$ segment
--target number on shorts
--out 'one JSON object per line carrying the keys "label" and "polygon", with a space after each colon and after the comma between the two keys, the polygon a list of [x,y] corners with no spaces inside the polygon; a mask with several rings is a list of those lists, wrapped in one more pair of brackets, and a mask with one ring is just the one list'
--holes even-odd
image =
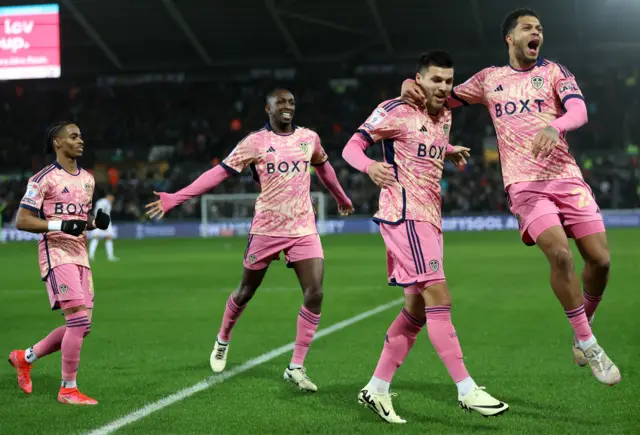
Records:
{"label": "number on shorts", "polygon": [[579,208],[583,208],[588,206],[591,204],[592,198],[590,193],[583,187],[579,187],[570,192],[574,195],[579,195],[578,206]]}

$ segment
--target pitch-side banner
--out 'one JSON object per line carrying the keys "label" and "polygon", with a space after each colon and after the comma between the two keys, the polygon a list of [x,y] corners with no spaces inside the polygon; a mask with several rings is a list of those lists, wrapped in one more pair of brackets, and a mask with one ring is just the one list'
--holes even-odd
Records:
{"label": "pitch-side banner", "polygon": [[[129,239],[164,238],[230,237],[247,235],[251,225],[251,220],[230,220],[222,222],[215,222],[204,224],[193,222],[170,222],[141,224],[137,223],[113,223],[114,238]],[[443,217],[443,228],[444,232],[455,231],[518,231],[518,222],[512,215],[486,215],[484,216],[453,216]],[[318,230],[322,234],[375,233],[379,231],[378,226],[368,218],[349,218],[347,219],[330,219],[324,222],[318,222]],[[607,228],[640,227],[640,211],[630,211],[604,210],[602,215]],[[0,236],[0,241],[27,241],[39,240],[39,235],[19,231],[12,227],[6,225]]]}

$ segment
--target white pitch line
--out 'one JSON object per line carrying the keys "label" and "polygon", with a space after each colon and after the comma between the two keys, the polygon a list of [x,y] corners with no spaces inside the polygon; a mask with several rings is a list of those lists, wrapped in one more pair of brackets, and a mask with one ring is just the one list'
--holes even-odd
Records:
{"label": "white pitch line", "polygon": [[[105,435],[110,434],[123,427],[138,421],[153,413],[185,399],[199,392],[221,383],[226,380],[293,350],[295,342],[288,344],[272,350],[218,375],[212,376],[194,385],[147,405],[125,416],[97,429],[90,431],[86,435]],[[332,325],[317,332],[314,337],[313,341],[336,332],[390,308],[403,302],[405,298],[400,298]]]}

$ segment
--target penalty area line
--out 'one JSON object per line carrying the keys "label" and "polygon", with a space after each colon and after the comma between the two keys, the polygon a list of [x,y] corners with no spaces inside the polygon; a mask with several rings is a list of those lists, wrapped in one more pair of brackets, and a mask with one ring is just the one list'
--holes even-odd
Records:
{"label": "penalty area line", "polygon": [[[252,369],[294,349],[294,341],[283,346],[279,347],[221,373],[210,377],[187,388],[178,391],[157,401],[148,404],[137,410],[99,428],[86,432],[87,435],[105,435],[110,434],[125,426],[136,422],[151,414],[183,400],[193,395],[223,382],[228,379]],[[321,338],[344,329],[352,325],[386,310],[403,302],[405,298],[399,298],[322,329],[317,331],[313,339],[314,341]]]}

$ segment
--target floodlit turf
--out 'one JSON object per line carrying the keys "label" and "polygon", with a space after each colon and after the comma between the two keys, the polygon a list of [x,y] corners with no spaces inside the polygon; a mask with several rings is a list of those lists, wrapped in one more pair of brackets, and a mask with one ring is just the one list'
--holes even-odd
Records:
{"label": "floodlit turf", "polygon": [[[393,382],[396,410],[409,424],[391,428],[357,403],[357,392],[366,384],[378,359],[387,327],[399,311],[400,305],[313,342],[307,361],[308,373],[319,388],[317,395],[300,394],[282,381],[282,373],[291,356],[287,353],[155,413],[118,431],[125,434],[208,434],[495,433],[505,434],[526,433],[637,433],[640,417],[638,319],[640,280],[640,230],[617,230],[609,233],[613,264],[611,284],[595,320],[595,334],[622,371],[623,381],[613,388],[600,385],[586,368],[575,367],[571,357],[569,324],[549,288],[546,262],[537,250],[520,244],[517,232],[445,234],[446,270],[454,301],[453,317],[471,375],[492,394],[512,405],[509,413],[497,419],[485,419],[458,409],[456,390],[424,332]],[[59,353],[37,361],[32,372],[35,392],[28,398],[18,389],[13,368],[4,363],[0,372],[0,434],[70,434],[98,428],[141,407],[210,377],[209,356],[229,292],[239,282],[244,239],[212,239],[208,240],[119,240],[114,244],[121,263],[107,263],[102,245],[93,264],[96,300],[92,332],[84,344],[78,380],[82,391],[100,401],[100,405],[90,409],[59,405],[56,401],[60,368]],[[324,237],[326,262],[325,293],[321,329],[402,296],[400,290],[386,286],[384,245],[378,235]],[[44,285],[39,281],[35,244],[0,244],[2,283],[0,290],[0,350],[7,355],[13,348],[27,348],[63,321],[59,314],[50,312]],[[261,289],[236,326],[229,352],[228,369],[294,340],[296,317],[302,299],[294,274],[282,262],[274,263]]]}

